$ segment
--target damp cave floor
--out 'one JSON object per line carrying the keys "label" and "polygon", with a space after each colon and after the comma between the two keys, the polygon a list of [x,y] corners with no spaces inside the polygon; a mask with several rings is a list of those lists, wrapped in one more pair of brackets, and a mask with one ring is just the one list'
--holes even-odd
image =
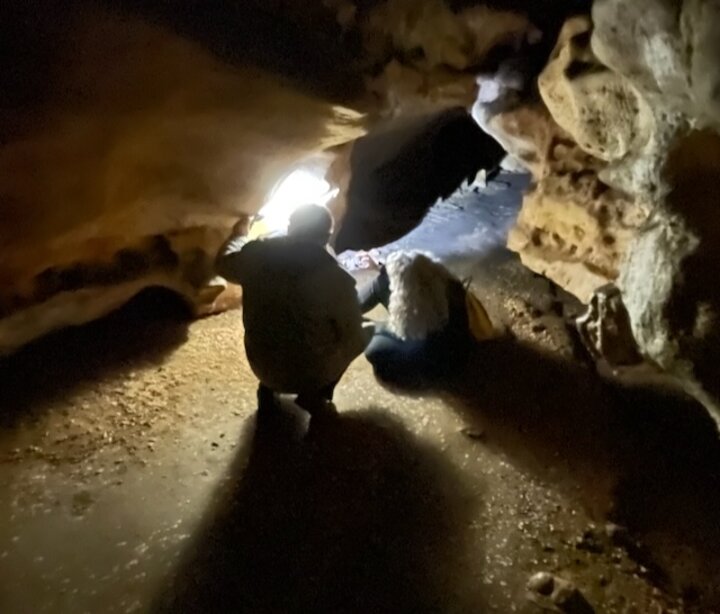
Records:
{"label": "damp cave floor", "polygon": [[720,547],[717,431],[705,413],[693,402],[656,383],[621,384],[601,378],[582,357],[565,323],[581,306],[524,268],[501,246],[518,209],[525,178],[505,176],[478,194],[469,191],[433,208],[425,223],[399,244],[435,250],[460,275],[473,277],[474,287],[496,321],[506,324],[515,337],[486,344],[447,389],[408,395],[380,387],[363,357],[354,363],[336,391],[338,418],[311,422],[288,401],[276,417],[256,422],[255,382],[244,355],[240,311],[189,322],[167,298],[150,292],[100,322],[49,336],[0,363],[0,608],[3,614],[152,612],[373,613],[543,612],[527,595],[527,578],[543,570],[573,582],[597,613],[717,611]]}

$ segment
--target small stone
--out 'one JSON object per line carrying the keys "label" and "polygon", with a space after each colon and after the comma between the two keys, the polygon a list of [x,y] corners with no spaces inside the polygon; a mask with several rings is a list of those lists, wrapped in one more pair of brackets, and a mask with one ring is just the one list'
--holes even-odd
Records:
{"label": "small stone", "polygon": [[551,596],[555,587],[555,580],[552,574],[545,572],[538,572],[529,579],[527,586],[528,590],[543,596]]}
{"label": "small stone", "polygon": [[470,439],[480,441],[484,441],[486,438],[486,433],[481,429],[475,429],[467,427],[460,430],[461,434]]}
{"label": "small stone", "polygon": [[559,610],[567,614],[593,614],[594,610],[580,591],[570,582],[563,580],[556,583],[556,589],[552,596],[552,600]]}
{"label": "small stone", "polygon": [[584,533],[582,537],[578,539],[575,545],[576,549],[592,553],[599,554],[604,553],[604,547],[603,545],[593,531],[589,530]]}
{"label": "small stone", "polygon": [[614,523],[609,523],[605,525],[605,532],[607,536],[613,544],[617,545],[621,545],[627,542],[627,530],[623,527]]}

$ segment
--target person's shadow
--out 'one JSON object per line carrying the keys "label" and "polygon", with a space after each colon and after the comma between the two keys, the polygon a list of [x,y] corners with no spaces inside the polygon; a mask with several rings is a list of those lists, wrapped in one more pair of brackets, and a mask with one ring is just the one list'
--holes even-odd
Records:
{"label": "person's shadow", "polygon": [[[284,413],[250,422],[247,454],[240,452],[230,471],[230,478],[206,513],[203,527],[187,550],[176,576],[152,609],[157,612],[332,613],[432,612],[447,611],[446,603],[464,599],[453,588],[457,567],[451,563],[463,551],[458,538],[466,524],[467,505],[455,510],[452,501],[467,501],[454,467],[434,449],[419,442],[404,426],[380,412],[366,411],[313,420],[306,434],[297,413],[284,408]],[[454,604],[455,611],[483,611],[483,604]]]}

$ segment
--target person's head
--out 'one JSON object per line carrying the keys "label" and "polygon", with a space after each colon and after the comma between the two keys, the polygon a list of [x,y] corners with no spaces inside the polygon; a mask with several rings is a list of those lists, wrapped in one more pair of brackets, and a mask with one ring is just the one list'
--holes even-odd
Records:
{"label": "person's head", "polygon": [[300,207],[293,212],[289,219],[287,234],[292,237],[314,243],[324,247],[329,242],[333,229],[333,219],[331,214],[326,208],[319,205],[309,204]]}

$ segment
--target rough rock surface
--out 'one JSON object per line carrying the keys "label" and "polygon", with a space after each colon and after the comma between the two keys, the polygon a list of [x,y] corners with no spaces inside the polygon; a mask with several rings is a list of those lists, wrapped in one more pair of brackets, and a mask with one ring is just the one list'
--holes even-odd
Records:
{"label": "rough rock surface", "polygon": [[[250,67],[225,65],[197,45],[155,25],[125,17],[87,10],[67,13],[56,27],[48,27],[47,88],[37,105],[22,104],[0,116],[0,352],[6,352],[54,328],[95,318],[118,306],[147,285],[160,285],[176,290],[193,303],[213,301],[218,292],[206,292],[215,252],[239,215],[256,211],[277,179],[291,163],[313,151],[352,139],[362,134],[361,115],[288,87],[272,75]],[[64,38],[72,32],[72,45]]]}
{"label": "rough rock surface", "polygon": [[569,20],[562,31],[558,46],[551,60],[539,78],[539,87],[544,100],[557,123],[570,134],[582,149],[600,160],[609,161],[622,159],[628,152],[638,150],[648,142],[654,127],[649,106],[638,94],[630,82],[601,64],[594,55],[590,46],[592,26],[588,17],[580,16]]}
{"label": "rough rock surface", "polygon": [[557,130],[544,105],[538,102],[506,109],[493,110],[491,105],[485,105],[476,101],[472,111],[473,116],[481,127],[498,141],[517,164],[518,169],[530,171],[536,178],[542,175],[553,138]]}
{"label": "rough rock surface", "polygon": [[702,387],[716,403],[720,395],[720,321],[720,292],[716,282],[720,260],[720,224],[716,213],[719,202],[717,187],[720,176],[720,66],[717,61],[720,42],[720,1],[688,0],[677,4],[657,0],[628,4],[612,0],[601,0],[594,4],[592,48],[601,61],[632,84],[652,110],[655,128],[647,146],[631,153],[625,163],[610,178],[635,188],[636,198],[652,202],[652,218],[636,237],[619,281],[631,318],[634,333],[644,353],[667,369]]}
{"label": "rough rock surface", "polygon": [[[503,145],[507,151],[533,174],[536,183],[525,197],[523,208],[509,239],[509,247],[520,254],[522,261],[532,269],[547,276],[585,302],[589,301],[595,289],[616,280],[630,241],[647,214],[646,209],[631,198],[607,185],[600,177],[608,162],[622,146],[622,141],[611,143],[608,134],[616,134],[602,123],[595,101],[604,87],[602,73],[611,74],[609,70],[599,68],[589,49],[590,22],[586,17],[574,17],[565,24],[548,64],[538,79],[539,91],[535,92],[531,74],[509,63],[502,65],[495,75],[479,77],[480,90],[472,114],[480,125]],[[616,91],[599,98],[600,104],[617,99]],[[589,124],[584,122],[589,117],[594,120]]]}
{"label": "rough rock surface", "polygon": [[641,364],[642,360],[633,337],[628,313],[622,301],[622,296],[617,286],[609,285],[596,290],[585,313],[576,319],[576,326],[581,340],[590,354],[597,360],[604,360],[611,368],[628,366]]}
{"label": "rough rock surface", "polygon": [[543,175],[552,140],[558,130],[542,101],[532,95],[532,74],[528,74],[527,67],[507,61],[501,64],[495,72],[490,74],[481,74],[477,79],[477,96],[471,112],[472,116],[485,132],[491,135],[520,166],[528,170],[537,178]]}
{"label": "rough rock surface", "polygon": [[[524,151],[549,152],[544,159],[529,162],[537,184],[527,197],[510,243],[528,266],[550,277],[586,302],[605,282],[617,282],[628,311],[633,334],[643,355],[685,381],[712,409],[720,396],[720,292],[715,281],[720,254],[717,187],[720,177],[720,68],[718,64],[720,33],[720,2],[697,0],[624,2],[620,0],[595,0],[591,21],[583,17],[567,21],[548,64],[538,79],[539,92],[565,148],[561,153],[546,145],[548,129],[540,139],[531,134]],[[512,109],[485,122],[496,133],[512,134],[515,126],[506,118],[521,115]],[[533,104],[525,104],[522,113],[539,113]]]}
{"label": "rough rock surface", "polygon": [[389,56],[398,58],[386,64],[378,76],[370,80],[369,88],[379,99],[383,115],[393,116],[420,113],[439,106],[470,106],[474,98],[475,86],[472,68],[482,62],[493,48],[502,45],[518,48],[525,40],[537,38],[542,35],[525,15],[509,11],[501,11],[482,6],[473,6],[455,11],[443,0],[389,0],[374,8],[360,21],[367,63],[382,62]]}
{"label": "rough rock surface", "polygon": [[671,150],[662,172],[671,189],[658,205],[649,225],[637,236],[620,280],[632,322],[634,334],[645,354],[666,369],[679,375],[693,385],[699,383],[716,403],[720,395],[720,374],[717,366],[720,362],[720,290],[717,285],[718,265],[720,261],[720,224],[717,217],[718,196],[717,188],[720,177],[720,136],[715,131],[692,132],[682,138]]}
{"label": "rough rock surface", "polygon": [[615,280],[619,273],[620,265],[636,229],[644,219],[644,210],[627,197],[605,185],[599,178],[597,172],[597,160],[582,152],[571,138],[559,131],[551,141],[542,175],[524,198],[523,207],[516,223],[509,236],[508,246],[519,254],[523,262],[532,269],[547,276],[585,302],[589,301],[595,289]]}

